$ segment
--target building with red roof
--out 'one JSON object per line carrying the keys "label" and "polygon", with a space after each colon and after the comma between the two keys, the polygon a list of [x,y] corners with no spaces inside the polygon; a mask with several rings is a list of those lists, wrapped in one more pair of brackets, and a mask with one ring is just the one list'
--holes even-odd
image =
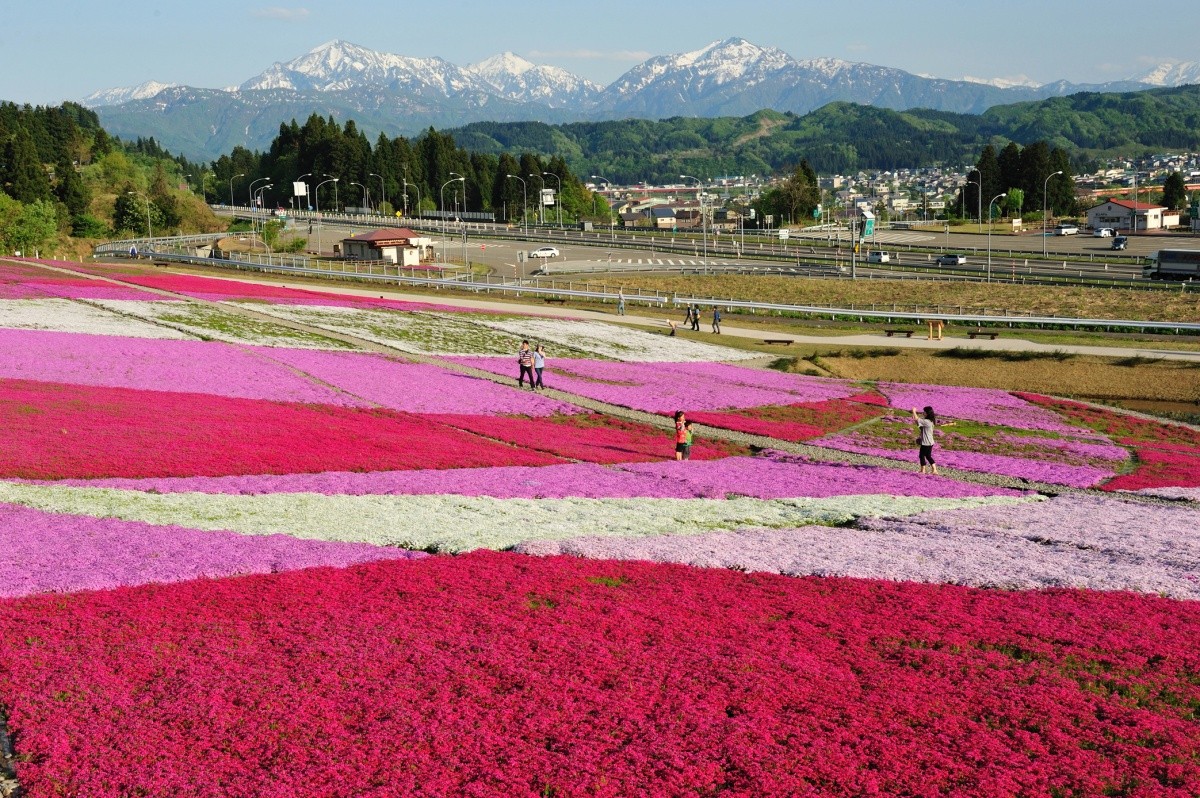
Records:
{"label": "building with red roof", "polygon": [[387,261],[402,266],[418,266],[422,261],[432,258],[432,239],[407,228],[383,228],[366,233],[356,234],[342,240],[342,254],[348,258],[362,260]]}
{"label": "building with red roof", "polygon": [[1088,225],[1094,229],[1109,228],[1116,230],[1148,231],[1178,226],[1180,222],[1179,212],[1171,210],[1159,205],[1138,201],[1110,198],[1104,203],[1087,209]]}

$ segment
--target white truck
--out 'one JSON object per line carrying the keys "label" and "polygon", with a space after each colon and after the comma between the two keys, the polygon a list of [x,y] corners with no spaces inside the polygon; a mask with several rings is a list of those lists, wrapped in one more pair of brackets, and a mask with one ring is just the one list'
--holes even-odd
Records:
{"label": "white truck", "polygon": [[1149,257],[1143,268],[1143,277],[1152,279],[1171,280],[1183,280],[1200,279],[1200,250],[1163,249],[1158,251]]}

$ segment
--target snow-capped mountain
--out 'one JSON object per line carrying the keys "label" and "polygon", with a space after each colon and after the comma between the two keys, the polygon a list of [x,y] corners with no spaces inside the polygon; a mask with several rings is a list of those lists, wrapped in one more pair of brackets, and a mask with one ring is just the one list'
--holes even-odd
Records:
{"label": "snow-capped mountain", "polygon": [[1200,83],[1200,62],[1191,62],[1163,63],[1139,76],[1135,76],[1132,80],[1157,86],[1177,86]]}
{"label": "snow-capped mountain", "polygon": [[449,97],[467,92],[490,93],[490,88],[476,76],[457,66],[439,58],[418,58],[377,52],[336,39],[286,63],[277,63],[264,72],[238,86],[241,91],[272,89],[322,93],[380,89],[390,89]]}
{"label": "snow-capped mountain", "polygon": [[558,67],[535,64],[511,52],[506,52],[469,66],[465,70],[486,82],[502,97],[519,102],[539,102],[553,108],[582,104],[593,104],[603,89],[598,85]]}
{"label": "snow-capped mountain", "polygon": [[86,107],[95,108],[121,104],[129,101],[147,99],[153,97],[166,89],[174,87],[178,84],[163,83],[155,81],[147,81],[134,87],[118,88],[113,88],[97,91],[84,98],[80,103]]}
{"label": "snow-capped mountain", "polygon": [[1007,85],[993,81],[937,79],[892,68],[828,58],[798,60],[780,49],[759,46],[740,38],[729,38],[689,52],[649,58],[603,89],[558,67],[537,64],[506,52],[464,68],[439,58],[421,58],[378,52],[340,40],[331,41],[229,89],[201,89],[153,83],[95,93],[83,102],[97,108],[105,128],[124,139],[150,135],[169,150],[192,157],[214,158],[239,145],[257,149],[268,145],[281,124],[315,114],[356,122],[366,134],[412,135],[428,127],[455,127],[477,121],[538,121],[553,123],[639,117],[748,115],[764,109],[804,114],[836,100],[900,110],[918,107],[963,113],[980,113],[992,106],[1087,91],[1136,91],[1162,83],[1187,82],[1200,65],[1179,63],[1147,75],[1144,81],[1083,85],[1059,81],[1041,86]]}

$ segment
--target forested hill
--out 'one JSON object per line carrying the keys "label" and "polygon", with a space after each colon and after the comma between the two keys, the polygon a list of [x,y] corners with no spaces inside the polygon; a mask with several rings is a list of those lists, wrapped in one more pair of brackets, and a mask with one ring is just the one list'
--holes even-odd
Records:
{"label": "forested hill", "polygon": [[795,165],[802,156],[819,172],[845,173],[859,170],[973,163],[985,143],[1001,147],[1010,140],[1025,145],[1041,139],[1081,160],[1112,155],[1132,155],[1155,151],[1200,150],[1200,85],[1120,94],[1083,93],[1040,101],[993,107],[980,116],[927,110],[898,111],[839,102],[802,116],[766,111],[739,118],[673,118],[659,121],[629,120],[553,125],[538,123],[476,123],[448,131],[461,148],[479,153],[528,152],[560,155],[577,174],[601,174],[619,183],[674,180],[681,174],[772,174]]}

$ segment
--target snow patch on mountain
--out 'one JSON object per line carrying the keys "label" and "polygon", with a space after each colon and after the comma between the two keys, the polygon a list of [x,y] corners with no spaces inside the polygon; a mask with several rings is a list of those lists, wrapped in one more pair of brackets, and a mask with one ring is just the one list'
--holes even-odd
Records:
{"label": "snow patch on mountain", "polygon": [[1170,87],[1200,83],[1200,62],[1186,62],[1162,63],[1141,75],[1130,78],[1132,80],[1157,86]]}
{"label": "snow patch on mountain", "polygon": [[558,67],[535,64],[522,57],[511,52],[504,52],[467,67],[465,71],[481,79],[502,97],[519,102],[537,102],[556,107],[592,101],[603,90],[600,86]]}
{"label": "snow patch on mountain", "polygon": [[104,89],[90,94],[82,100],[82,104],[86,107],[92,108],[115,105],[134,100],[140,100],[152,98],[164,90],[170,88],[174,88],[178,84],[147,81],[133,87],[124,87]]}

